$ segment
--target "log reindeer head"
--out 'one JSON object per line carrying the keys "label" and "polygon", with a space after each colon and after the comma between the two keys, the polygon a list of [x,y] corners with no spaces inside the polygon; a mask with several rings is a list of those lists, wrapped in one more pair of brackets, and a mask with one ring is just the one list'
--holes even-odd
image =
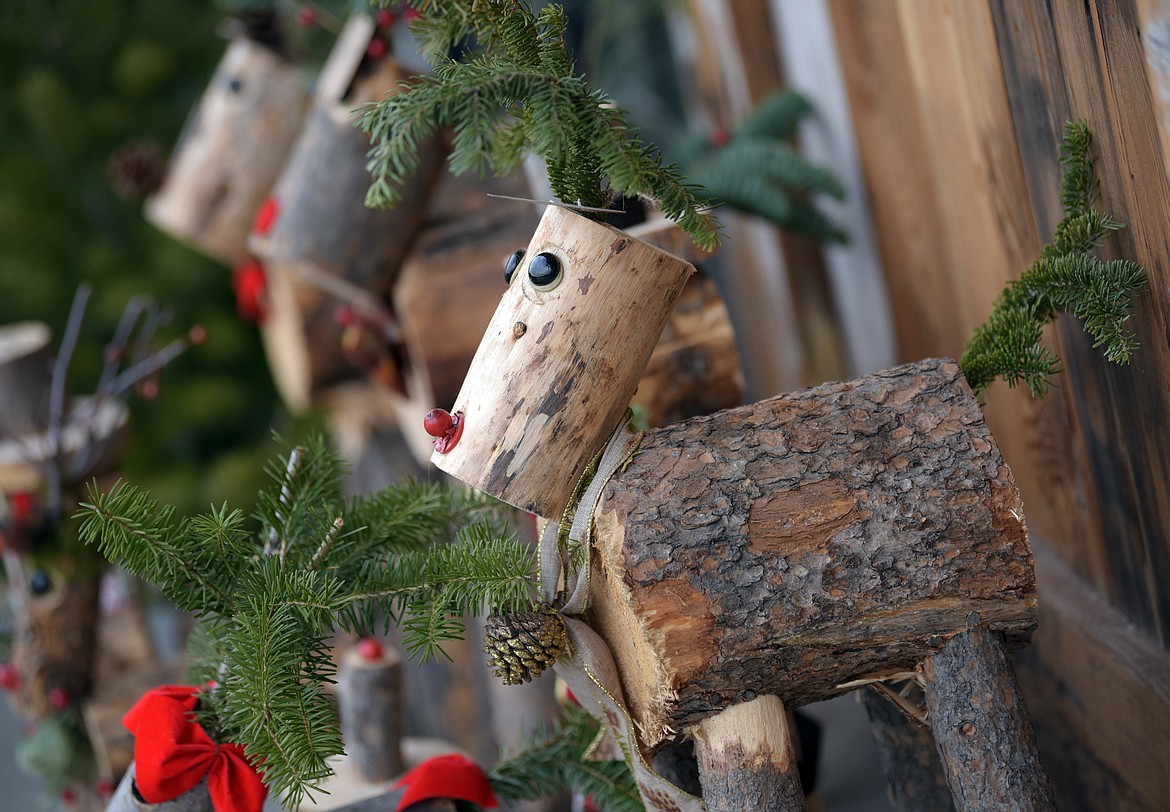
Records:
{"label": "log reindeer head", "polygon": [[162,231],[231,266],[247,258],[246,240],[253,215],[275,182],[297,132],[308,97],[307,85],[299,66],[265,46],[241,34],[232,41],[195,110],[189,118],[173,153],[164,184],[146,203],[146,217]]}
{"label": "log reindeer head", "polygon": [[587,219],[561,207],[550,206],[510,277],[509,285],[478,349],[453,410],[461,419],[460,441],[431,459],[438,468],[514,506],[547,517],[559,517],[583,470],[621,420],[666,321],[694,266],[607,225]]}

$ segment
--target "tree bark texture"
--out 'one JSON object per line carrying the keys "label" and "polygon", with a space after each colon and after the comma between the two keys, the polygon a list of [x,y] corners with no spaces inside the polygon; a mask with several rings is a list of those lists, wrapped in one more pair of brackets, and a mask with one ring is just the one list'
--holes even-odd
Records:
{"label": "tree bark texture", "polygon": [[253,231],[248,248],[261,259],[267,272],[269,311],[261,328],[272,373],[283,398],[293,410],[305,410],[324,387],[361,374],[342,352],[342,326],[334,319],[338,305],[358,302],[373,308],[384,307],[402,263],[421,224],[446,149],[438,136],[419,144],[419,171],[398,189],[402,197],[393,209],[372,209],[364,204],[371,181],[366,167],[369,138],[352,124],[352,110],[396,91],[407,76],[392,58],[361,61],[375,29],[367,15],[356,15],[347,26],[323,70],[317,96],[287,164],[271,194],[274,218],[266,231]]}
{"label": "tree bark texture", "polygon": [[[430,460],[443,471],[510,504],[542,516],[559,518],[584,468],[620,423],[675,301],[694,269],[689,263],[632,238],[622,232],[559,207],[549,205],[480,344],[454,408],[465,415],[463,433],[457,445],[446,454],[435,453]],[[557,283],[538,290],[528,274],[532,261],[541,254],[551,254],[562,269]]]}
{"label": "tree bark texture", "polygon": [[963,629],[972,609],[1017,644],[1027,640],[1035,624],[1036,598],[1034,576],[1018,491],[956,363],[937,358],[789,395],[648,432],[635,459],[606,488],[595,515],[596,541],[592,583],[594,622],[616,656],[630,708],[650,745],[728,706],[772,693],[792,707],[848,691],[853,680],[911,670],[945,638]]}
{"label": "tree bark texture", "polygon": [[805,798],[800,781],[797,759],[790,736],[786,712],[780,700],[773,696],[763,696],[729,708],[701,722],[695,729],[695,748],[703,799],[709,812],[741,812],[748,809],[757,812],[799,812],[805,808]]}
{"label": "tree bark texture", "polygon": [[146,217],[164,232],[231,266],[247,258],[247,238],[255,213],[275,183],[294,140],[307,100],[307,90],[301,68],[264,46],[242,36],[232,41],[195,110],[191,114],[176,146],[162,188],[146,203]]}
{"label": "tree bark texture", "polygon": [[979,617],[973,613],[971,628],[950,638],[938,652],[925,660],[923,671],[926,679],[926,696],[934,737],[958,812],[993,809],[1008,812],[1042,812],[1056,809],[1052,788],[1039,759],[1033,731],[1002,636],[978,625]]}
{"label": "tree bark texture", "polygon": [[0,437],[19,437],[44,430],[48,422],[48,407],[53,358],[52,334],[48,326],[41,322],[20,322],[0,327],[0,426]]}
{"label": "tree bark texture", "polygon": [[911,718],[886,697],[870,688],[862,689],[862,696],[870,722],[870,729],[887,783],[888,796],[894,808],[900,812],[951,812],[954,808],[951,796],[935,746],[930,727]]}
{"label": "tree bark texture", "polygon": [[338,699],[343,739],[348,757],[362,779],[371,783],[388,781],[403,772],[401,745],[403,732],[402,661],[394,651],[387,650],[376,660],[365,660],[354,647],[344,654],[339,672]]}

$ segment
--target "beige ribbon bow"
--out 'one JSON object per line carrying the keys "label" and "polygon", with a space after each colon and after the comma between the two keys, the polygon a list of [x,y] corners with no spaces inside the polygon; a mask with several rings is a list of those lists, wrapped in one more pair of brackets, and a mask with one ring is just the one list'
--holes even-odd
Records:
{"label": "beige ribbon bow", "polygon": [[[655,773],[650,766],[637,736],[635,724],[624,702],[617,668],[606,642],[584,622],[571,616],[584,612],[588,605],[590,552],[594,511],[599,503],[602,491],[613,475],[634,457],[642,434],[626,419],[614,433],[601,455],[595,474],[581,496],[572,517],[566,545],[560,542],[561,528],[557,523],[549,521],[540,540],[540,577],[542,597],[562,613],[567,629],[571,649],[553,666],[584,708],[603,721],[614,742],[632,771],[646,809],[664,812],[705,812],[706,808],[702,800],[683,791]],[[574,567],[575,557],[582,560]]]}

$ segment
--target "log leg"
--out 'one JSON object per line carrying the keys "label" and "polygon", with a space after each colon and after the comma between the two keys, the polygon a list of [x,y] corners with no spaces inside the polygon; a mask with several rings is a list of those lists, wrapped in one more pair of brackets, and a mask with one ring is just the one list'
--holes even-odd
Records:
{"label": "log leg", "polygon": [[1043,812],[1056,809],[1052,788],[1039,759],[1032,730],[1002,636],[978,625],[979,617],[974,612],[968,619],[968,629],[950,638],[941,650],[925,660],[926,698],[936,744],[957,809],[961,812],[992,809],[1008,812]]}
{"label": "log leg", "polygon": [[912,719],[887,698],[872,688],[866,688],[861,691],[871,725],[871,731],[887,782],[888,794],[894,808],[904,812],[952,812],[954,807],[929,727]]}
{"label": "log leg", "polygon": [[758,812],[796,812],[805,808],[804,794],[800,783],[797,760],[789,732],[786,712],[781,701],[776,696],[764,696],[729,708],[701,722],[693,729],[700,782],[708,812],[741,812],[748,809]]}

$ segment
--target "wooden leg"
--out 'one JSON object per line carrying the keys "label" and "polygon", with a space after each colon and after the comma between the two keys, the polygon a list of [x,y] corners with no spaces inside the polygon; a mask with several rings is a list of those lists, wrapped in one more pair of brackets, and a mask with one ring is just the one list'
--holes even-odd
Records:
{"label": "wooden leg", "polygon": [[980,626],[977,613],[968,618],[968,629],[952,637],[942,649],[925,661],[926,699],[936,746],[939,752],[958,812],[994,809],[1000,812],[1043,812],[1056,809],[1051,785],[1039,760],[1034,736],[1002,636]]}
{"label": "wooden leg", "polygon": [[954,808],[952,800],[929,727],[911,718],[888,698],[872,688],[862,688],[861,692],[871,725],[871,731],[887,782],[888,793],[893,806],[901,812],[951,812]]}
{"label": "wooden leg", "polygon": [[695,748],[704,799],[708,812],[741,812],[746,809],[761,812],[797,812],[805,809],[805,800],[799,777],[796,755],[790,737],[786,712],[781,701],[776,696],[765,696],[728,708],[694,727]]}

